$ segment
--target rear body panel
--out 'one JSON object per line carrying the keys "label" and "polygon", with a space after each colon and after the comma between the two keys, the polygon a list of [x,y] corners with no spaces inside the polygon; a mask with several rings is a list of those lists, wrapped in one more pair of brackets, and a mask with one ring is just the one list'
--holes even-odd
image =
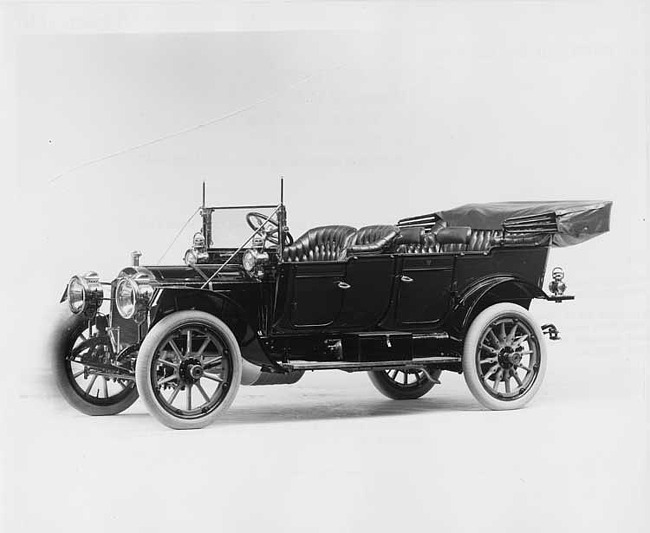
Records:
{"label": "rear body panel", "polygon": [[444,329],[449,315],[474,285],[490,277],[498,277],[506,274],[524,283],[542,289],[549,247],[522,247],[518,248],[495,248],[488,252],[475,252],[413,255],[397,254],[350,258],[343,262],[310,262],[281,264],[272,324],[269,336],[303,335],[316,333],[330,335],[354,331],[363,332],[388,330],[403,331],[428,331]]}

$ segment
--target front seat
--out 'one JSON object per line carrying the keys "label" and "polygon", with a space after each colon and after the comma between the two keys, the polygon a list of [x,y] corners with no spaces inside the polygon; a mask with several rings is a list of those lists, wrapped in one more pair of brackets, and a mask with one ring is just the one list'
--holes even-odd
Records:
{"label": "front seat", "polygon": [[358,230],[348,242],[346,250],[347,254],[366,253],[379,253],[391,248],[396,237],[400,234],[400,230],[396,226],[388,225],[374,225],[364,227]]}
{"label": "front seat", "polygon": [[355,228],[349,226],[339,225],[332,225],[310,229],[292,244],[284,248],[283,253],[283,259],[288,262],[319,261],[334,261],[341,260],[344,256],[344,251],[350,239],[356,232]]}

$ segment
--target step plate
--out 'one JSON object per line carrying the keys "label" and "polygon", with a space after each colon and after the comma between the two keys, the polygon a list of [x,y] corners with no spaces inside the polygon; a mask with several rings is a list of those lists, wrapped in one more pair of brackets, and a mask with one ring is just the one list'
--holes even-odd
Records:
{"label": "step plate", "polygon": [[289,371],[296,370],[329,370],[333,369],[344,370],[364,370],[394,368],[419,368],[425,365],[460,363],[462,358],[450,356],[448,357],[438,357],[417,359],[405,361],[350,362],[342,362],[344,361],[331,362],[294,361],[290,363],[278,363],[281,367]]}

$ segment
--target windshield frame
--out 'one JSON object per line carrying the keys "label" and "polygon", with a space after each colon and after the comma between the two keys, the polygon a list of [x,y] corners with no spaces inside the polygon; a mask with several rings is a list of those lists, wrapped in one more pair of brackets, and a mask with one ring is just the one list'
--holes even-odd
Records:
{"label": "windshield frame", "polygon": [[224,261],[210,277],[207,277],[200,269],[198,264],[190,265],[201,273],[205,280],[201,288],[202,289],[208,286],[221,271],[236,257],[238,253],[248,245],[256,235],[263,231],[266,222],[277,215],[278,231],[278,257],[281,262],[284,250],[284,240],[288,229],[286,225],[286,211],[283,200],[284,194],[284,179],[280,179],[280,202],[276,204],[225,205],[217,206],[206,206],[205,182],[203,183],[202,198],[202,204],[199,210],[202,220],[202,231],[207,249],[211,247],[213,243],[212,238],[212,213],[216,211],[231,210],[236,210],[273,209],[260,226],[250,234],[248,238]]}

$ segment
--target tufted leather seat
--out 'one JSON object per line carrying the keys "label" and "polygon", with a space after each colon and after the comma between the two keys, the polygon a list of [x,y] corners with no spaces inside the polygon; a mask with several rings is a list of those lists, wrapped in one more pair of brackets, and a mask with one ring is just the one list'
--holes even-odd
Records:
{"label": "tufted leather seat", "polygon": [[347,244],[346,249],[347,253],[380,253],[389,248],[395,239],[400,233],[399,228],[391,225],[374,225],[364,227],[356,231]]}
{"label": "tufted leather seat", "polygon": [[446,223],[439,221],[433,226],[429,232],[425,233],[421,243],[412,243],[400,244],[397,248],[397,253],[418,254],[440,253],[442,250],[442,246],[436,241],[435,234],[441,229],[446,226]]}
{"label": "tufted leather seat", "polygon": [[500,239],[503,234],[503,230],[478,230],[472,229],[471,234],[470,241],[467,245],[457,244],[452,244],[442,245],[442,252],[479,252],[488,251],[493,245],[495,240]]}
{"label": "tufted leather seat", "polygon": [[442,253],[465,252],[480,252],[487,251],[494,245],[494,241],[500,239],[503,235],[503,230],[482,230],[472,229],[469,243],[467,245],[461,244],[446,244],[442,245],[436,241],[436,233],[447,224],[443,221],[438,221],[431,229],[431,231],[426,233],[421,244],[408,244],[400,245],[397,250],[398,253],[420,254],[425,253]]}
{"label": "tufted leather seat", "polygon": [[354,227],[339,225],[333,225],[314,228],[309,230],[295,241],[294,243],[284,248],[283,255],[284,260],[290,262],[313,261],[336,261],[342,259],[344,255],[344,250],[349,241],[356,231]]}
{"label": "tufted leather seat", "polygon": [[424,235],[423,242],[419,244],[413,243],[399,245],[397,249],[397,253],[419,254],[440,253],[442,246],[436,241],[434,233],[429,232]]}

